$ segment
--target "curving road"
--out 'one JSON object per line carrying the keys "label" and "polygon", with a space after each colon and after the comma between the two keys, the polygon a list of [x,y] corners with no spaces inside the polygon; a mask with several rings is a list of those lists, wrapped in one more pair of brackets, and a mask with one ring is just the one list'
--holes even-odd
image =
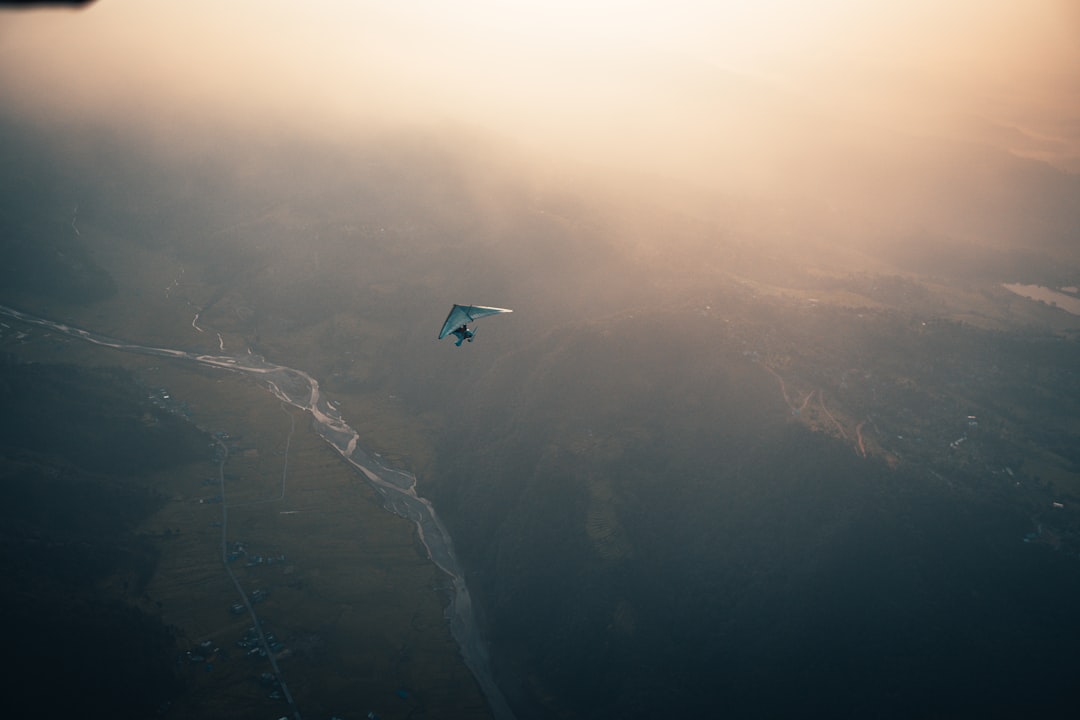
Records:
{"label": "curving road", "polygon": [[386,466],[358,446],[359,436],[321,395],[319,382],[306,372],[268,362],[262,356],[251,354],[241,356],[213,355],[129,343],[1,306],[0,315],[101,346],[136,354],[175,359],[260,376],[270,391],[283,402],[310,413],[321,436],[365,477],[383,498],[384,508],[414,522],[429,558],[452,579],[454,593],[448,613],[452,633],[459,645],[464,661],[479,683],[497,720],[512,720],[514,715],[492,676],[488,653],[477,626],[462,568],[455,555],[451,538],[432,504],[416,493],[416,478],[412,474]]}

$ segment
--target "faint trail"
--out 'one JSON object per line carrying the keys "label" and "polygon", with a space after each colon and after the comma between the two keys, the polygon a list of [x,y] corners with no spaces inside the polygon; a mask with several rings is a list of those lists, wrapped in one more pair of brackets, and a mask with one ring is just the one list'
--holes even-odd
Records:
{"label": "faint trail", "polygon": [[267,219],[273,211],[286,204],[283,202],[277,202],[263,208],[250,219],[237,222],[209,233],[206,237],[211,238],[248,226],[254,225]]}
{"label": "faint trail", "polygon": [[805,409],[817,390],[813,390],[803,397],[800,404],[796,405],[791,399],[788,392],[784,378],[777,372],[767,364],[761,363],[778,381],[781,389],[782,395],[792,414],[797,415],[801,414]]}
{"label": "faint trail", "polygon": [[281,485],[279,494],[275,497],[232,504],[229,507],[235,508],[252,506],[282,501],[285,496],[286,484],[288,469],[288,460],[291,442],[295,429],[295,417],[285,409],[285,403],[281,403],[280,408],[289,418],[291,423],[289,432],[286,439],[286,444],[281,479]]}
{"label": "faint trail", "polygon": [[[761,363],[779,382],[784,399],[792,413],[797,415],[804,411],[814,394],[818,393],[819,404],[826,415],[834,424],[844,439],[848,439],[848,435],[839,421],[833,416],[824,403],[823,395],[820,390],[811,391],[802,401],[799,407],[791,401],[783,377],[765,363]],[[867,453],[862,430],[867,421],[863,420],[856,428],[857,444],[857,450],[861,457],[866,458]]]}
{"label": "faint trail", "polygon": [[78,205],[76,205],[73,212],[73,217],[71,222],[71,226],[75,233],[76,237],[81,237],[81,234],[76,225],[77,216],[78,210]]}
{"label": "faint trail", "polygon": [[[216,442],[221,451],[221,455],[218,466],[220,494],[222,499],[221,559],[225,570],[242,600],[258,636],[260,647],[266,655],[282,693],[290,707],[294,720],[302,720],[301,714],[289,689],[275,657],[269,646],[258,616],[248,596],[232,569],[228,549],[228,511],[230,506],[227,501],[224,467],[229,457],[228,446],[218,437]],[[282,491],[284,495],[284,473],[283,471]],[[292,428],[289,435],[291,440]]]}
{"label": "faint trail", "polygon": [[779,381],[783,397],[790,410],[794,413],[797,412],[797,408],[792,402],[789,397],[784,379],[775,370],[765,363],[760,364],[767,370]]}
{"label": "faint trail", "polygon": [[184,269],[182,265],[177,275],[170,284],[164,288],[166,298],[169,298],[171,293],[172,289],[179,287],[179,283],[184,274]]}
{"label": "faint trail", "polygon": [[844,428],[828,409],[824,402],[823,393],[819,392],[818,398],[819,400],[819,404],[824,413],[834,424],[844,439],[848,439],[848,436]]}

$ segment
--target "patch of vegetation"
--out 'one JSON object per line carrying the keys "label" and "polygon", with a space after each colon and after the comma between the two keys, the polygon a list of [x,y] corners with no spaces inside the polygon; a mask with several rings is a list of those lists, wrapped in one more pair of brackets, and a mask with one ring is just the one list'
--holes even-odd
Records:
{"label": "patch of vegetation", "polygon": [[76,466],[92,472],[131,475],[162,469],[205,453],[206,437],[181,417],[155,406],[148,401],[148,391],[136,385],[130,375],[119,369],[89,368],[63,364],[17,363],[11,358],[1,358],[0,363],[0,402],[5,410],[0,416],[0,445],[59,457]]}

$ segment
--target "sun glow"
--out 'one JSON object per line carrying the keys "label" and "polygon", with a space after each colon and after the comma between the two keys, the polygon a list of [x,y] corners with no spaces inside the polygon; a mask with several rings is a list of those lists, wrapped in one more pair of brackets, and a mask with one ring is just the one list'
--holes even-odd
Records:
{"label": "sun glow", "polygon": [[961,114],[996,112],[995,121],[1023,127],[1080,155],[1075,120],[1080,89],[1080,14],[1068,0],[975,0],[866,3],[856,0],[721,2],[698,0],[494,0],[300,3],[210,2],[147,3],[134,0],[104,0],[79,13],[3,13],[0,17],[0,92],[6,101],[26,105],[43,114],[69,113],[138,118],[151,115],[236,122],[290,123],[325,129],[447,121],[485,127],[502,136],[564,152],[621,160],[645,156],[671,164],[696,154],[707,158],[721,135],[750,147],[782,112],[777,103],[739,78],[767,79],[773,90],[801,95],[828,112],[909,129]]}

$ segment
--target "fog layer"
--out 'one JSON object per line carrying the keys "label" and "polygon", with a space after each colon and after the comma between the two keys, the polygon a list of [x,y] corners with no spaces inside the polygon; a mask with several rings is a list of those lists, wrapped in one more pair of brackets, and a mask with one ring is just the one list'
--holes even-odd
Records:
{"label": "fog layer", "polygon": [[[1077,498],[1080,494],[1076,317],[1011,293],[1001,283],[1080,287],[1080,48],[1077,11],[1066,0],[861,3],[526,2],[232,3],[100,0],[85,10],[0,13],[0,292],[5,305],[136,342],[213,353],[255,353],[313,375],[372,451],[414,472],[454,538],[490,642],[498,680],[522,718],[699,716],[724,710],[739,717],[832,716],[1061,715],[1075,707]],[[434,338],[452,301],[514,308],[514,314],[480,321],[477,343],[458,348]],[[5,348],[32,360],[34,340],[8,327]]]}

